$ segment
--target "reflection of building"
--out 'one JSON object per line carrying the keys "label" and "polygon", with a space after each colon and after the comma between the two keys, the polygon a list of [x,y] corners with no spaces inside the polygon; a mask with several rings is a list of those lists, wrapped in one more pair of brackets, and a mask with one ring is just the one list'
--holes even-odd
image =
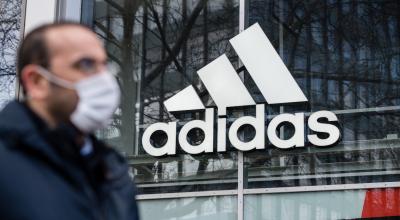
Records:
{"label": "reflection of building", "polygon": [[[60,19],[73,19],[91,26],[104,40],[110,59],[121,66],[120,80],[125,97],[112,127],[97,134],[116,145],[125,154],[132,165],[132,172],[139,187],[142,214],[144,219],[339,219],[367,217],[400,216],[400,205],[398,200],[400,183],[399,162],[399,119],[400,3],[394,0],[382,1],[338,1],[334,0],[313,2],[301,1],[230,0],[210,1],[205,6],[200,4],[207,1],[168,0],[150,1],[79,1],[48,0],[47,9],[36,6],[29,0],[26,4],[25,30],[44,21],[54,21]],[[311,112],[323,109],[334,111],[338,115],[342,132],[342,142],[336,147],[294,149],[285,151],[270,147],[263,151],[241,152],[232,149],[226,153],[203,154],[194,156],[181,153],[172,157],[153,158],[145,154],[140,145],[140,136],[144,128],[153,122],[175,120],[160,103],[189,84],[196,86],[204,104],[213,104],[207,92],[197,78],[196,71],[223,53],[228,53],[231,61],[239,68],[237,57],[227,41],[248,25],[256,22],[260,24],[310,101],[302,105],[267,106],[267,116],[271,117],[282,112]],[[251,77],[245,72],[240,72],[240,76],[256,101],[262,102],[263,98]],[[254,114],[254,108],[249,108],[229,111],[228,121],[243,115]],[[203,117],[203,112],[175,114],[182,122]],[[201,142],[201,133],[194,132],[190,138]],[[243,136],[251,136],[252,129],[244,129]],[[163,133],[156,138],[162,146]],[[286,135],[290,135],[290,128],[284,128]],[[39,10],[41,17],[35,16]]]}

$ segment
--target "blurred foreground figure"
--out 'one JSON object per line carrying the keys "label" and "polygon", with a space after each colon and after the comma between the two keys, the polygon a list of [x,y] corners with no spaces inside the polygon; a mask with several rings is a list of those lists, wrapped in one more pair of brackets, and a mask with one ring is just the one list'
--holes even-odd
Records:
{"label": "blurred foreground figure", "polygon": [[68,23],[61,23],[42,26],[28,34],[20,47],[18,57],[18,74],[24,90],[24,100],[11,102],[0,114],[0,219],[17,220],[132,220],[139,219],[135,198],[135,188],[128,174],[128,167],[122,156],[95,138],[92,134],[94,130],[106,127],[119,104],[120,94],[119,86],[106,63],[107,58],[103,46],[91,30],[78,24]]}

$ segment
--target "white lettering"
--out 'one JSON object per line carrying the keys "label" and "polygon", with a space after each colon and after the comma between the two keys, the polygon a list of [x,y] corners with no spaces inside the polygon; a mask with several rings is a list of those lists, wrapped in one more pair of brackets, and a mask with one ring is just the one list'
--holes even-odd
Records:
{"label": "white lettering", "polygon": [[[295,114],[282,114],[277,116],[272,119],[268,126],[267,133],[268,138],[271,143],[278,148],[287,149],[293,147],[304,147],[304,113],[297,113]],[[292,137],[286,140],[281,139],[277,136],[276,129],[283,123],[291,123],[294,127],[294,133]]]}
{"label": "white lettering", "polygon": [[[153,156],[174,155],[176,152],[176,122],[171,122],[167,123],[156,123],[148,127],[145,131],[142,137],[142,145],[145,151],[151,155]],[[167,135],[168,139],[167,141],[163,146],[159,147],[154,147],[151,143],[151,135],[156,131],[164,131]]]}
{"label": "white lettering", "polygon": [[[264,119],[265,117],[265,108],[263,104],[256,105],[256,117],[248,116],[244,116],[236,120],[231,126],[229,132],[229,139],[232,145],[239,150],[244,151],[248,151],[254,149],[264,149],[265,145],[264,137],[265,131]],[[255,130],[255,135],[252,140],[248,142],[244,142],[240,140],[237,134],[240,127],[247,124],[252,126]]]}
{"label": "white lettering", "polygon": [[329,146],[335,143],[339,140],[340,136],[340,132],[338,128],[334,125],[331,124],[318,122],[318,119],[322,118],[326,118],[329,122],[336,122],[338,121],[337,116],[333,113],[329,111],[319,111],[314,113],[310,116],[308,121],[308,125],[310,129],[316,132],[321,132],[328,133],[329,137],[325,139],[323,139],[319,138],[317,134],[308,135],[308,140],[309,140],[311,144],[318,146]]}
{"label": "white lettering", "polygon": [[[181,128],[179,135],[179,143],[182,149],[188,153],[193,154],[199,154],[205,152],[213,152],[213,136],[214,114],[214,109],[210,108],[208,108],[207,110],[206,108],[206,113],[205,120],[194,120],[187,123]],[[197,145],[192,145],[189,143],[187,138],[188,132],[194,128],[198,128],[204,131],[204,139],[201,144]]]}
{"label": "white lettering", "polygon": [[[249,151],[255,149],[265,149],[265,130],[267,130],[268,141],[277,148],[286,149],[294,147],[304,147],[306,136],[310,143],[316,146],[329,146],[334,144],[340,139],[340,130],[336,125],[318,120],[325,117],[329,122],[338,122],[337,115],[329,111],[319,111],[311,114],[308,120],[308,126],[310,130],[316,133],[305,136],[305,128],[304,124],[305,117],[304,113],[300,113],[290,114],[286,113],[278,115],[271,120],[266,129],[265,122],[265,107],[262,103],[256,106],[256,116],[244,116],[237,119],[227,128],[227,118],[221,118],[215,119],[215,111],[212,107],[206,109],[204,120],[195,120],[185,123],[177,136],[177,122],[161,123],[156,123],[148,127],[145,131],[142,137],[142,144],[145,151],[152,156],[172,155],[176,154],[176,139],[178,135],[179,146],[186,152],[190,154],[210,153],[214,151],[215,142],[214,139],[214,129],[215,121],[217,121],[216,152],[225,152],[227,144],[227,130],[229,128],[228,139],[232,146],[241,151]],[[255,137],[250,141],[245,142],[239,139],[238,134],[239,128],[245,125],[251,125],[255,130]],[[199,145],[192,145],[188,139],[188,133],[195,128],[200,129],[204,132],[204,139]],[[277,133],[277,128],[285,123],[293,125],[294,129],[293,135],[288,139],[281,138]],[[152,143],[151,136],[155,131],[161,131],[165,132],[168,139],[164,145],[155,147]],[[325,138],[318,137],[318,133],[327,133],[329,137]]]}

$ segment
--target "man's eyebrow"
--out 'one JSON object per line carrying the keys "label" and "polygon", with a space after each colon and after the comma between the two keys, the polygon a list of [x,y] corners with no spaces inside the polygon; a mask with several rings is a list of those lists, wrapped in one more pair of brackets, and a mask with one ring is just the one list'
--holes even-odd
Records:
{"label": "man's eyebrow", "polygon": [[87,60],[85,61],[89,61],[96,62],[96,59],[92,57],[84,56],[85,57],[81,57],[73,61],[73,64],[79,64],[77,63]]}

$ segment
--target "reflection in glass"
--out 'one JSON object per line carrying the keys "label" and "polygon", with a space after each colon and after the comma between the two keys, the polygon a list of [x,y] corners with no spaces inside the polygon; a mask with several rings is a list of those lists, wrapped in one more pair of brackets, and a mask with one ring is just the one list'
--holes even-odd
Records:
{"label": "reflection in glass", "polygon": [[350,190],[346,191],[309,192],[293,193],[266,194],[256,195],[246,195],[244,202],[244,220],[265,220],[288,219],[319,219],[323,220],[328,219],[356,219],[360,218],[362,213],[365,195],[365,190]]}
{"label": "reflection in glass", "polygon": [[[341,1],[337,0],[317,1],[305,1],[291,0],[286,1],[250,0],[248,12],[249,25],[258,21],[310,102],[299,105],[267,106],[267,116],[271,119],[277,114],[285,112],[314,112],[320,110],[330,110],[335,112],[338,116],[342,133],[341,141],[338,146],[327,148],[317,148],[306,144],[306,148],[298,148],[285,151],[268,146],[266,151],[245,153],[246,187],[253,188],[319,185],[400,181],[399,149],[400,95],[399,91],[400,69],[400,1]],[[251,79],[248,75],[245,81],[255,96],[261,96]],[[282,138],[291,132],[284,128],[281,133]],[[311,134],[306,125],[306,134]]]}
{"label": "reflection in glass", "polygon": [[16,61],[15,59],[19,42],[20,36],[21,8],[22,0],[14,0],[8,1],[4,0],[0,0],[0,68],[0,108],[2,108],[7,102],[15,97]]}
{"label": "reflection in glass", "polygon": [[[163,106],[164,101],[189,85],[193,86],[205,104],[213,105],[212,101],[195,72],[214,59],[225,53],[237,69],[237,58],[230,47],[228,40],[238,33],[238,0],[210,1],[205,0],[193,1],[184,0],[132,1],[117,1],[101,0],[95,2],[94,18],[92,22],[93,28],[104,41],[109,58],[121,67],[121,71],[118,76],[122,90],[122,104],[116,114],[112,125],[107,129],[100,131],[97,135],[106,140],[126,155],[132,166],[132,172],[141,192],[151,193],[162,192],[207,190],[236,188],[237,181],[235,177],[237,172],[236,153],[214,154],[209,154],[198,156],[185,155],[178,149],[178,155],[172,157],[154,158],[146,154],[141,146],[141,136],[145,128],[156,122],[167,122],[179,119],[181,127],[187,120],[200,119],[204,116],[202,112],[192,112],[176,115],[170,115]],[[200,132],[192,132],[191,137],[196,143],[202,140]]]}
{"label": "reflection in glass", "polygon": [[139,202],[139,208],[141,219],[150,220],[155,220],[153,219],[162,220],[189,219],[203,220],[230,220],[237,219],[237,206],[236,197],[232,196],[220,196],[216,197],[204,197],[190,198],[174,199],[152,200],[147,200]]}
{"label": "reflection in glass", "polygon": [[[268,145],[264,151],[245,152],[245,187],[254,188],[396,181],[400,178],[398,158],[400,97],[399,93],[400,11],[400,2],[394,0],[382,1],[299,1],[250,0],[246,11],[249,25],[258,21],[310,102],[278,106],[266,105],[266,117],[268,121],[280,113],[306,112],[306,114],[320,110],[330,110],[335,112],[339,118],[342,139],[339,145],[331,148],[318,148],[310,146],[284,151]],[[100,0],[95,2],[95,16],[91,24],[104,41],[110,59],[122,67],[118,77],[123,91],[122,107],[116,112],[113,125],[97,134],[108,141],[126,155],[132,166],[132,173],[135,177],[142,193],[147,193],[225,189],[237,188],[237,152],[230,150],[223,154],[206,154],[198,156],[187,155],[178,149],[178,156],[155,158],[146,155],[141,146],[140,139],[144,129],[153,123],[180,120],[179,126],[190,120],[204,118],[204,112],[189,112],[173,115],[167,113],[162,103],[188,85],[192,85],[207,106],[212,106],[213,102],[197,76],[196,71],[225,52],[237,70],[241,68],[228,40],[238,33],[238,0],[214,1],[163,0],[155,1],[118,1]],[[257,102],[265,101],[247,72],[243,78],[247,88]],[[241,115],[255,115],[253,106],[243,109],[231,109],[228,113],[228,125]],[[243,128],[240,135],[241,140],[251,140],[255,130],[249,128]],[[191,132],[192,143],[199,143],[202,139],[202,132]],[[290,127],[283,127],[279,132],[284,138],[291,135]],[[306,134],[311,133],[306,125]]]}

